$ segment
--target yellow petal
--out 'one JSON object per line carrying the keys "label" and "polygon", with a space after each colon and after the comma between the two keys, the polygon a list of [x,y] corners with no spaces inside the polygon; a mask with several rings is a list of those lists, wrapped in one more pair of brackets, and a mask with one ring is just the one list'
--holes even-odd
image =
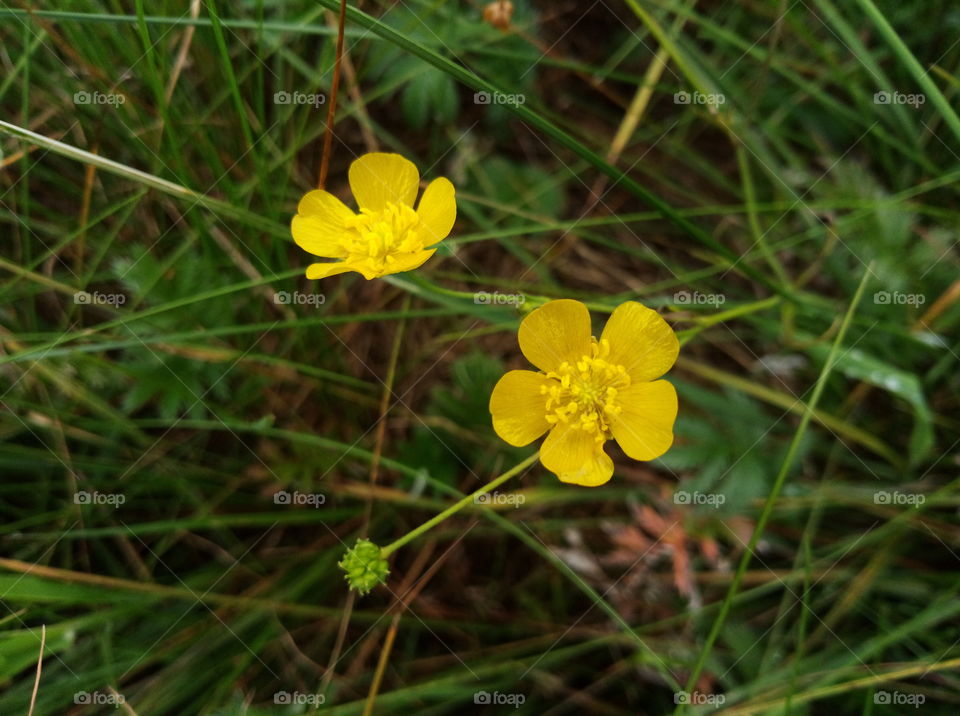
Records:
{"label": "yellow petal", "polygon": [[598,451],[600,444],[596,441],[593,433],[589,433],[566,423],[557,423],[550,432],[541,447],[541,462],[549,470],[558,475],[578,472]]}
{"label": "yellow petal", "polygon": [[370,258],[356,258],[345,261],[326,263],[317,263],[309,265],[306,276],[310,279],[318,279],[351,271],[359,273],[369,280],[381,277],[386,275],[408,271],[420,266],[434,254],[436,249],[409,253],[393,254],[385,264]]}
{"label": "yellow petal", "polygon": [[394,254],[391,260],[387,262],[384,269],[379,275],[384,275],[404,272],[417,268],[427,261],[436,251],[436,249],[429,249],[408,253],[404,253]]}
{"label": "yellow petal", "polygon": [[610,362],[623,365],[634,382],[652,381],[666,373],[673,365],[679,353],[679,342],[673,330],[657,312],[639,303],[630,301],[622,304],[614,310],[604,329],[602,337],[610,343]]}
{"label": "yellow petal", "polygon": [[528,444],[545,433],[550,426],[546,419],[546,395],[541,394],[540,387],[554,381],[542,374],[526,370],[514,370],[505,374],[498,382],[492,392],[489,405],[495,431],[505,441],[511,445],[520,447]]}
{"label": "yellow petal", "polygon": [[624,390],[617,396],[623,411],[612,421],[611,430],[617,442],[628,456],[637,460],[653,460],[666,452],[673,443],[673,426],[678,410],[677,394],[672,384],[665,380],[660,380],[650,383],[635,383]]}
{"label": "yellow petal", "polygon": [[564,361],[574,361],[590,353],[591,329],[589,313],[584,303],[566,298],[549,302],[531,312],[521,323],[518,334],[519,345],[524,356],[535,366],[544,371],[553,371]]}
{"label": "yellow petal", "polygon": [[601,448],[577,471],[558,474],[558,478],[563,482],[591,487],[601,485],[607,482],[613,474],[613,461]]}
{"label": "yellow petal", "polygon": [[336,261],[338,262],[320,263],[314,263],[308,266],[306,272],[306,277],[311,280],[320,279],[335,275],[358,270],[354,263],[345,261]]}
{"label": "yellow petal", "polygon": [[453,184],[447,179],[442,177],[434,180],[429,184],[420,200],[417,210],[424,233],[424,246],[430,246],[446,238],[452,229],[456,218],[456,211],[455,190]]}
{"label": "yellow petal", "polygon": [[297,208],[298,215],[328,217],[332,221],[339,224],[346,218],[354,216],[354,214],[342,201],[332,194],[324,190],[312,190],[302,197]]}
{"label": "yellow petal", "polygon": [[291,230],[295,243],[306,251],[314,255],[333,258],[340,258],[348,255],[341,245],[341,238],[346,232],[345,222],[354,216],[353,212],[337,198],[326,191],[315,190],[306,194],[301,200],[298,207],[298,213],[291,222]]}
{"label": "yellow petal", "polygon": [[387,202],[406,204],[412,208],[418,191],[419,183],[419,172],[414,164],[398,154],[382,153],[368,153],[355,160],[349,168],[348,177],[352,192],[360,208],[375,211],[381,210]]}

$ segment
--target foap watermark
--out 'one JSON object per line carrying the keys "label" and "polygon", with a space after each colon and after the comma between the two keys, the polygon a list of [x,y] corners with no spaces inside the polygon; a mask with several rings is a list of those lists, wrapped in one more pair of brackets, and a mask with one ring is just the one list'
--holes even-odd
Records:
{"label": "foap watermark", "polygon": [[127,298],[123,293],[102,293],[98,291],[91,292],[85,291],[80,291],[73,294],[73,300],[75,304],[84,305],[107,305],[115,307],[125,305]]}
{"label": "foap watermark", "polygon": [[673,500],[676,505],[705,505],[716,508],[722,506],[726,501],[726,496],[719,493],[706,493],[697,491],[689,492],[680,490],[674,493]]}
{"label": "foap watermark", "polygon": [[874,94],[873,100],[875,104],[882,105],[908,105],[917,108],[926,102],[926,98],[924,94],[920,93],[914,93],[910,94],[897,91],[879,91]]}
{"label": "foap watermark", "polygon": [[474,497],[474,503],[479,505],[492,506],[512,506],[516,509],[525,503],[525,495],[514,493],[503,493],[495,491],[493,492],[481,494]]}
{"label": "foap watermark", "polygon": [[309,105],[318,108],[326,103],[326,96],[322,93],[307,93],[296,91],[292,92],[284,91],[279,91],[274,93],[274,104],[281,105]]}
{"label": "foap watermark", "polygon": [[508,693],[479,691],[474,694],[474,704],[479,705],[509,705],[518,708],[525,702],[526,698],[524,694],[514,693]]}
{"label": "foap watermark", "polygon": [[879,291],[874,294],[874,303],[880,305],[906,305],[919,306],[924,304],[926,300],[925,294],[915,294],[905,293],[898,291]]}
{"label": "foap watermark", "polygon": [[116,107],[125,104],[126,98],[123,94],[117,93],[104,93],[97,91],[92,92],[86,91],[79,91],[73,94],[73,101],[75,105],[106,105]]}
{"label": "foap watermark", "polygon": [[874,493],[874,503],[878,505],[907,506],[918,507],[926,502],[926,497],[924,494],[914,493],[906,493],[898,491],[878,491]]}
{"label": "foap watermark", "polygon": [[698,91],[691,92],[681,91],[674,94],[673,98],[675,104],[682,105],[705,105],[715,107],[725,104],[726,99],[724,94],[720,93],[705,93]]}
{"label": "foap watermark", "polygon": [[926,702],[926,695],[918,693],[908,693],[896,691],[890,692],[881,690],[874,693],[873,704],[880,705],[888,705],[911,706],[914,708],[918,708]]}
{"label": "foap watermark", "polygon": [[696,291],[691,292],[685,291],[679,291],[674,294],[674,303],[680,305],[709,305],[719,307],[725,303],[726,299],[725,294],[707,294]]}
{"label": "foap watermark", "polygon": [[78,505],[109,505],[114,507],[115,509],[127,502],[124,494],[103,493],[96,491],[91,492],[85,491],[79,491],[74,494],[74,503]]}
{"label": "foap watermark", "polygon": [[99,692],[93,692],[79,691],[74,694],[73,703],[77,705],[113,705],[117,707],[127,702],[122,694],[110,692],[103,693]]}
{"label": "foap watermark", "polygon": [[696,691],[692,692],[682,691],[674,692],[674,704],[679,705],[712,706],[716,709],[725,703],[726,698],[724,694],[708,694]]}
{"label": "foap watermark", "polygon": [[325,504],[325,495],[321,493],[302,493],[298,491],[291,492],[285,491],[281,491],[273,494],[273,500],[275,504],[280,505],[303,506],[310,506],[318,508]]}
{"label": "foap watermark", "polygon": [[283,291],[274,293],[273,299],[275,304],[286,305],[304,305],[318,307],[325,303],[325,294],[311,293],[303,293],[298,291],[288,292]]}
{"label": "foap watermark", "polygon": [[524,94],[508,94],[500,92],[488,93],[490,92],[481,91],[474,94],[474,103],[478,105],[510,105],[519,106],[525,104],[526,99]]}
{"label": "foap watermark", "polygon": [[474,293],[474,303],[482,305],[509,305],[518,306],[522,305],[526,302],[526,298],[524,294],[506,294],[496,291],[492,292],[478,292]]}
{"label": "foap watermark", "polygon": [[273,697],[273,703],[279,705],[308,705],[315,706],[324,705],[326,696],[323,694],[309,694],[296,691],[294,692],[281,691],[275,693]]}

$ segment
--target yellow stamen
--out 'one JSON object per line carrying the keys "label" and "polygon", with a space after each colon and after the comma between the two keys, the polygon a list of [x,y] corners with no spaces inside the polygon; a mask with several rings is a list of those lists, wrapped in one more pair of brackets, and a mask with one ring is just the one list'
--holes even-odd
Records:
{"label": "yellow stamen", "polygon": [[549,384],[541,386],[541,394],[546,395],[546,420],[552,425],[563,423],[593,434],[599,444],[611,438],[610,421],[623,411],[617,398],[620,392],[630,385],[630,379],[624,366],[607,361],[610,350],[608,341],[593,338],[589,355],[583,356],[572,364],[565,360],[556,370],[546,373],[547,377],[555,379]]}
{"label": "yellow stamen", "polygon": [[423,234],[420,219],[416,212],[409,205],[387,202],[383,209],[375,212],[364,208],[360,214],[345,221],[348,231],[342,239],[342,245],[348,254],[347,261],[369,261],[373,267],[381,270],[399,254],[410,253],[422,250],[424,246]]}

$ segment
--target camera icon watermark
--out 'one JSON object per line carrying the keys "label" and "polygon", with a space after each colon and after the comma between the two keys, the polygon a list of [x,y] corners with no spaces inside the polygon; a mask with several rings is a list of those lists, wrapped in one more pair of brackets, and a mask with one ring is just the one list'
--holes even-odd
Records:
{"label": "camera icon watermark", "polygon": [[926,298],[925,294],[912,294],[895,291],[891,292],[887,291],[879,291],[874,294],[873,300],[876,305],[907,305],[918,306],[922,305],[926,302]]}
{"label": "camera icon watermark", "polygon": [[74,493],[73,500],[76,505],[108,505],[117,508],[126,503],[126,496],[122,494],[103,493],[96,491],[91,492],[85,491],[79,491]]}
{"label": "camera icon watermark", "polygon": [[724,94],[720,93],[705,93],[698,91],[691,92],[683,91],[673,94],[673,100],[675,104],[682,105],[704,105],[715,108],[726,103],[726,98]]}
{"label": "camera icon watermark", "polygon": [[325,294],[311,293],[304,293],[297,291],[290,292],[283,291],[274,293],[273,300],[275,304],[284,305],[304,305],[318,307],[325,303]]}
{"label": "camera icon watermark", "polygon": [[79,691],[74,694],[72,702],[76,705],[113,705],[116,707],[126,703],[126,699],[122,694],[109,692],[105,693],[95,692]]}
{"label": "camera icon watermark", "polygon": [[526,698],[524,694],[514,693],[508,693],[480,691],[474,694],[474,705],[502,705],[513,706],[516,710],[525,703]]}
{"label": "camera icon watermark", "polygon": [[679,691],[674,693],[674,704],[679,705],[710,706],[717,708],[723,705],[727,697],[723,694],[707,694],[695,691],[693,692]]}
{"label": "camera icon watermark", "polygon": [[322,93],[305,93],[297,91],[292,92],[284,91],[279,91],[274,93],[273,100],[276,105],[309,105],[318,108],[326,103],[326,96]]}
{"label": "camera icon watermark", "polygon": [[678,505],[706,505],[714,508],[718,508],[726,503],[726,495],[718,493],[707,493],[696,491],[690,492],[679,490],[674,493],[673,498],[674,503]]}
{"label": "camera icon watermark", "polygon": [[926,495],[918,493],[907,493],[896,491],[878,491],[874,493],[874,504],[881,505],[918,507],[926,502]]}
{"label": "camera icon watermark", "polygon": [[273,699],[273,703],[277,705],[302,705],[319,706],[325,703],[326,696],[323,694],[308,694],[295,691],[296,692],[279,691],[274,694]]}
{"label": "camera icon watermark", "polygon": [[78,291],[73,294],[73,303],[80,305],[107,305],[115,307],[121,306],[126,303],[127,298],[124,294],[118,293],[102,293],[98,291],[91,292],[85,291]]}
{"label": "camera icon watermark", "polygon": [[514,493],[503,493],[494,491],[487,493],[481,494],[474,497],[474,503],[478,505],[491,506],[512,506],[516,509],[525,503],[525,495]]}
{"label": "camera icon watermark", "polygon": [[273,494],[273,503],[279,505],[304,506],[311,506],[316,509],[325,504],[326,498],[324,494],[320,493],[302,493],[298,491],[291,492],[285,491],[280,491]]}
{"label": "camera icon watermark", "polygon": [[917,109],[926,102],[926,98],[924,94],[920,93],[914,93],[910,94],[897,91],[879,91],[874,94],[873,100],[875,104],[882,105],[907,105]]}
{"label": "camera icon watermark", "polygon": [[706,305],[718,307],[724,304],[727,297],[723,294],[707,294],[696,291],[691,292],[683,290],[679,291],[674,294],[674,303],[678,305]]}
{"label": "camera icon watermark", "polygon": [[504,305],[521,306],[526,302],[526,298],[524,294],[505,294],[498,291],[490,292],[481,291],[474,293],[474,303],[480,305]]}
{"label": "camera icon watermark", "polygon": [[918,708],[926,702],[926,695],[918,693],[906,693],[897,691],[891,692],[881,690],[874,693],[873,701],[875,705],[887,705],[910,706],[914,708]]}
{"label": "camera icon watermark", "polygon": [[526,98],[524,94],[508,94],[500,92],[495,92],[491,93],[484,91],[474,93],[474,103],[478,105],[508,105],[519,106],[525,104]]}
{"label": "camera icon watermark", "polygon": [[127,98],[122,94],[116,93],[102,93],[98,91],[91,92],[87,91],[79,91],[73,94],[73,101],[75,105],[93,105],[100,106],[105,105],[117,107],[124,104]]}

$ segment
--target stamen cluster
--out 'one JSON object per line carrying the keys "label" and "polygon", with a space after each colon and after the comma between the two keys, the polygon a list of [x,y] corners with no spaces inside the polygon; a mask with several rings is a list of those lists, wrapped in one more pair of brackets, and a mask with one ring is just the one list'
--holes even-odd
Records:
{"label": "stamen cluster", "polygon": [[610,347],[608,341],[592,338],[591,353],[574,362],[564,361],[556,370],[546,373],[547,377],[554,379],[549,384],[541,386],[540,392],[547,396],[546,407],[547,412],[546,419],[551,425],[567,424],[592,434],[599,444],[611,438],[610,423],[623,409],[618,400],[618,394],[631,384],[630,378],[624,366],[608,362]]}
{"label": "stamen cluster", "polygon": [[420,219],[415,211],[408,205],[388,202],[380,211],[364,209],[357,215],[348,219],[345,224],[349,230],[343,239],[343,247],[349,253],[348,261],[359,260],[370,260],[376,266],[381,269],[398,254],[415,252],[424,249],[423,244]]}

